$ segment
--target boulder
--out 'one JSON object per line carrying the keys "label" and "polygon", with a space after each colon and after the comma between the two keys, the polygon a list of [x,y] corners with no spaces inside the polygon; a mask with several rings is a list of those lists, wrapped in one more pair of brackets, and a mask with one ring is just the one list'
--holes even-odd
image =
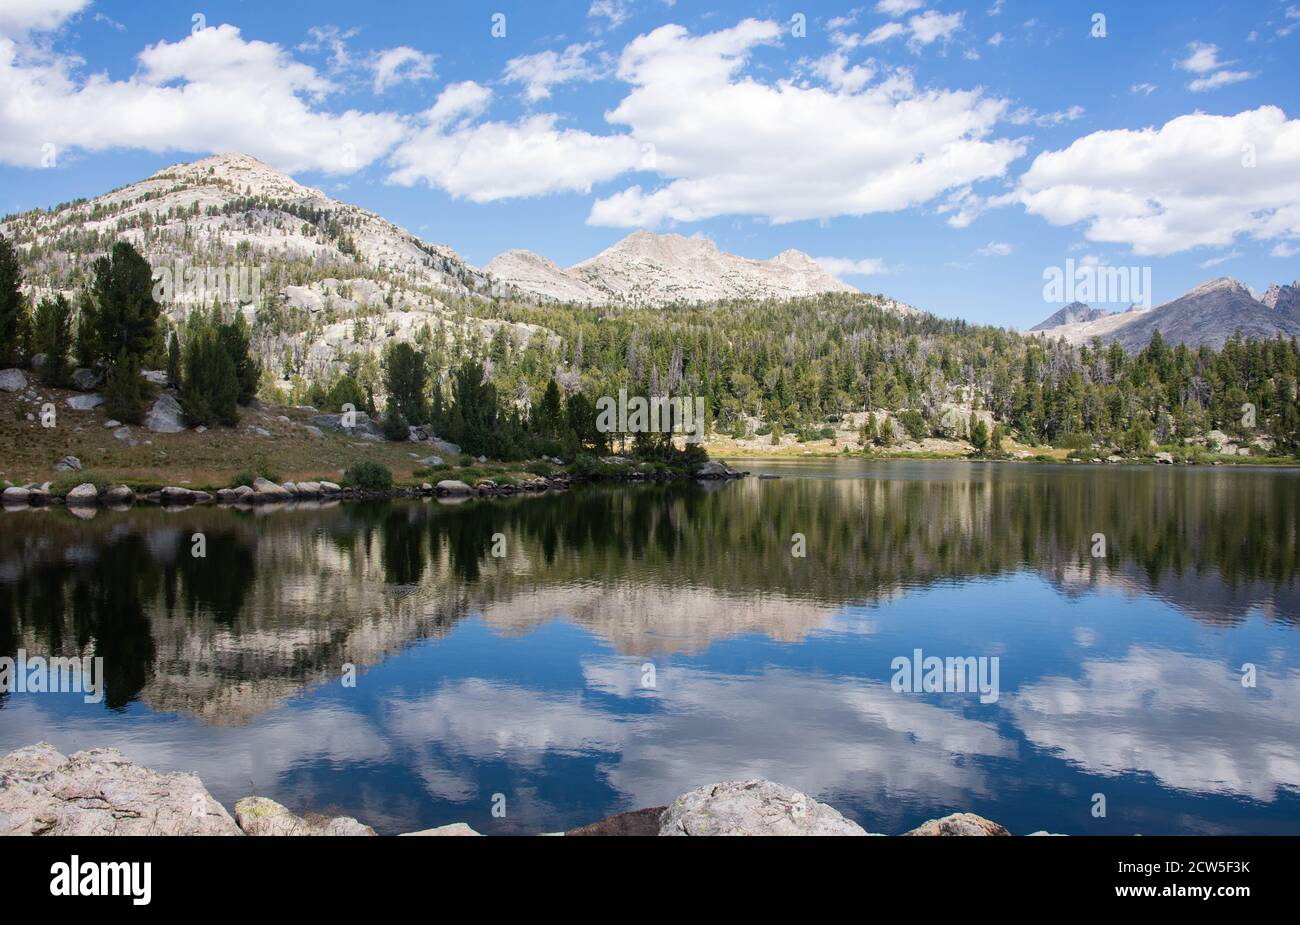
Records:
{"label": "boulder", "polygon": [[450,495],[467,495],[472,494],[474,490],[467,484],[464,481],[447,479],[439,481],[435,487],[435,493],[441,496]]}
{"label": "boulder", "polygon": [[156,433],[179,433],[186,429],[184,417],[180,404],[171,394],[162,394],[155,402],[145,417],[144,426],[149,430]]}
{"label": "boulder", "polygon": [[240,830],[227,811],[210,794],[196,775],[189,773],[162,773],[131,763],[117,749],[91,749],[66,757],[47,742],[14,750],[0,759],[0,835],[240,835]]}
{"label": "boulder", "polygon": [[161,488],[160,497],[161,503],[168,505],[187,505],[204,503],[213,499],[211,494],[204,491],[198,491],[183,487],[173,486]]}
{"label": "boulder", "polygon": [[409,833],[401,833],[402,837],[449,836],[455,837],[476,836],[482,835],[465,823],[453,823],[441,826]]}
{"label": "boulder", "polygon": [[216,494],[219,502],[226,503],[234,503],[251,500],[251,497],[254,493],[253,489],[245,484],[231,488],[225,488],[218,490]]}
{"label": "boulder", "polygon": [[131,447],[138,445],[138,441],[135,437],[129,426],[122,425],[113,431],[113,437]]}
{"label": "boulder", "polygon": [[72,471],[80,471],[83,465],[77,457],[68,455],[62,458],[54,467],[55,471],[67,472]]}
{"label": "boulder", "polygon": [[321,494],[321,486],[320,482],[314,481],[297,482],[297,493],[301,496],[313,497]]}
{"label": "boulder", "polygon": [[252,487],[255,498],[260,501],[287,501],[293,499],[293,493],[282,486],[258,476]]}
{"label": "boulder", "polygon": [[1010,832],[1002,826],[976,814],[968,813],[956,813],[939,819],[927,821],[920,826],[903,834],[907,836],[1009,836]]}
{"label": "boulder", "polygon": [[336,483],[329,481],[322,480],[319,484],[323,494],[337,494],[341,492],[341,486]]}
{"label": "boulder", "polygon": [[166,371],[158,370],[146,370],[142,372],[143,378],[152,384],[160,386],[165,386],[168,384]]}
{"label": "boulder", "polygon": [[14,368],[0,370],[0,391],[13,392],[20,392],[27,388],[27,379],[25,374],[22,370]]}
{"label": "boulder", "polygon": [[128,504],[132,502],[135,496],[133,490],[125,485],[119,485],[108,489],[100,496],[100,500],[107,504]]}
{"label": "boulder", "polygon": [[245,835],[255,836],[372,836],[376,834],[372,828],[362,824],[352,817],[337,817],[326,819],[307,819],[294,814],[281,804],[267,798],[254,796],[241,799],[235,804],[235,821]]}
{"label": "boulder", "polygon": [[431,455],[417,461],[419,465],[427,467],[435,467],[444,465],[444,461],[443,458],[436,455]]}
{"label": "boulder", "polygon": [[11,486],[4,489],[2,496],[3,503],[12,504],[24,504],[28,503],[30,495],[30,491],[27,487]]}
{"label": "boulder", "polygon": [[564,832],[566,836],[658,836],[660,828],[660,818],[667,807],[660,806],[620,813],[596,822]]}
{"label": "boulder", "polygon": [[1163,452],[1158,452],[1153,456],[1157,464],[1172,465],[1173,461],[1172,455],[1168,452],[1161,451]]}
{"label": "boulder", "polygon": [[742,473],[729,467],[725,463],[715,460],[709,460],[700,466],[696,473],[696,478],[710,480],[739,478]]}
{"label": "boulder", "polygon": [[351,427],[344,426],[344,414],[320,414],[309,418],[309,422],[319,428],[358,437],[376,437],[383,439],[382,429],[374,422],[365,411],[352,412]]}
{"label": "boulder", "polygon": [[324,437],[324,432],[318,427],[314,425],[305,425],[304,428],[309,434],[320,439]]}
{"label": "boulder", "polygon": [[65,399],[65,403],[71,410],[86,411],[91,410],[103,404],[105,400],[100,394],[96,393],[71,396]]}
{"label": "boulder", "polygon": [[789,787],[766,780],[752,779],[740,781],[727,781],[698,788],[680,796],[670,804],[661,817],[659,832],[660,836],[743,835],[842,835],[863,836],[867,834],[860,826],[841,815],[837,810]]}
{"label": "boulder", "polygon": [[83,483],[70,490],[65,497],[65,503],[69,505],[92,505],[98,503],[98,491],[94,483]]}
{"label": "boulder", "polygon": [[73,386],[76,390],[86,392],[91,391],[99,386],[101,378],[98,372],[94,370],[86,368],[78,368],[72,373],[71,380]]}

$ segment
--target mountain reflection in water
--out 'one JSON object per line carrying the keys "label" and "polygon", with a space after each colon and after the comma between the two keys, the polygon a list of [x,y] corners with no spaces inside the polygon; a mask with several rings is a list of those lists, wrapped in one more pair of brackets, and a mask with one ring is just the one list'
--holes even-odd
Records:
{"label": "mountain reflection in water", "polygon": [[[227,803],[256,790],[298,809],[338,809],[389,832],[463,820],[486,832],[557,830],[627,808],[662,803],[692,786],[731,777],[769,776],[831,802],[873,831],[893,832],[956,809],[980,812],[1018,832],[1300,832],[1300,603],[1296,583],[1300,480],[1295,472],[817,461],[763,465],[784,479],[705,486],[591,487],[557,495],[448,504],[428,500],[251,510],[139,508],[78,519],[61,510],[0,513],[0,654],[102,655],[108,688],[102,705],[63,695],[0,694],[0,749],[47,739],[65,750],[111,744],[152,767],[193,769]],[[1002,696],[990,705],[960,694],[900,694],[890,688],[891,660],[919,648],[939,656],[999,656]],[[1090,816],[1094,792],[1108,794],[1108,818]],[[491,794],[507,794],[508,817],[491,818]],[[355,689],[339,683],[344,664],[361,666]],[[1242,663],[1257,665],[1257,687],[1241,686]],[[206,558],[191,556],[192,534],[205,534]],[[1107,557],[1091,557],[1094,534],[1105,534]],[[807,557],[791,555],[793,534],[804,534]],[[506,556],[492,557],[493,535],[504,534]]]}

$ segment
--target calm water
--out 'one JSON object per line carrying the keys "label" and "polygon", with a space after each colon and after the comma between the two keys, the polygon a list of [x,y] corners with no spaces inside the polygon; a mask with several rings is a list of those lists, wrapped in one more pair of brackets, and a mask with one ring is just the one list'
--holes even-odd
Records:
{"label": "calm water", "polygon": [[[93,654],[105,658],[107,698],[91,706],[77,694],[0,694],[0,750],[48,739],[65,751],[110,744],[154,768],[196,770],[219,800],[266,794],[297,810],[344,812],[389,833],[464,820],[485,833],[557,831],[630,808],[663,804],[688,788],[722,779],[759,775],[792,785],[831,803],[872,831],[895,833],[954,810],[976,811],[1023,833],[1300,833],[1300,590],[1297,586],[1298,472],[821,461],[750,466],[785,478],[705,487],[587,488],[556,496],[452,504],[418,501],[256,511],[139,509],[80,520],[62,509],[0,513],[0,654]],[[926,656],[999,657],[1000,697],[990,704],[969,693],[895,693],[891,662],[920,648]],[[206,534],[207,558],[190,556],[192,533]],[[355,688],[339,683],[344,663],[359,665]],[[505,794],[507,817],[492,817],[493,794]],[[1256,687],[1242,686],[1242,664],[1256,665]],[[1094,793],[1106,795],[1106,818],[1092,817]],[[1106,558],[1091,556],[1095,533],[1106,536]],[[806,557],[791,555],[794,533],[805,535]],[[494,534],[504,534],[505,557],[492,557]]]}

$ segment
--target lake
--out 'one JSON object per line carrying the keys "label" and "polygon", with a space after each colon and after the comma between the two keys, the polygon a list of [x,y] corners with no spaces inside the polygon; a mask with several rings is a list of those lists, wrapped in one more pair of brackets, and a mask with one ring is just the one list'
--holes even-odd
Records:
{"label": "lake", "polygon": [[[254,793],[298,810],[348,814],[388,834],[463,820],[485,834],[559,831],[632,808],[661,805],[690,788],[720,780],[761,776],[805,790],[875,832],[898,833],[952,811],[978,812],[1018,833],[1300,833],[1300,589],[1297,584],[1300,472],[1273,470],[812,460],[747,464],[782,479],[661,486],[590,486],[552,495],[446,503],[431,499],[251,510],[141,507],[82,519],[63,509],[0,513],[0,654],[102,656],[106,694],[97,704],[76,693],[0,693],[0,751],[47,739],[63,751],[109,745],[154,768],[194,770],[225,805]],[[997,689],[963,690],[945,669],[940,690],[906,690],[930,657],[981,665]]]}

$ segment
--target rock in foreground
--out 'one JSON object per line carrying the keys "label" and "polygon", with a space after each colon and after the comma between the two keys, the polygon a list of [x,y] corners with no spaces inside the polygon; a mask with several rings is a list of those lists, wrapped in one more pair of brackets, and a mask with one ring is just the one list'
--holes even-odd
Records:
{"label": "rock in foreground", "polygon": [[18,749],[0,758],[0,835],[240,835],[240,830],[225,808],[210,795],[196,775],[189,773],[161,773],[131,763],[117,749],[93,749],[64,756],[48,743]]}
{"label": "rock in foreground", "polygon": [[905,833],[905,836],[1009,836],[1010,832],[1002,826],[976,814],[968,813],[956,813],[939,819],[927,821],[917,828]]}
{"label": "rock in foreground", "polygon": [[355,818],[342,816],[330,818],[310,819],[298,816],[282,805],[267,798],[254,796],[241,799],[235,804],[235,821],[244,833],[251,836],[372,836],[376,834],[372,827],[361,824]]}
{"label": "rock in foreground", "polygon": [[844,817],[835,809],[791,788],[765,780],[726,781],[699,788],[682,795],[672,802],[662,816],[659,834],[696,836],[811,835],[863,836],[868,834],[860,826]]}

